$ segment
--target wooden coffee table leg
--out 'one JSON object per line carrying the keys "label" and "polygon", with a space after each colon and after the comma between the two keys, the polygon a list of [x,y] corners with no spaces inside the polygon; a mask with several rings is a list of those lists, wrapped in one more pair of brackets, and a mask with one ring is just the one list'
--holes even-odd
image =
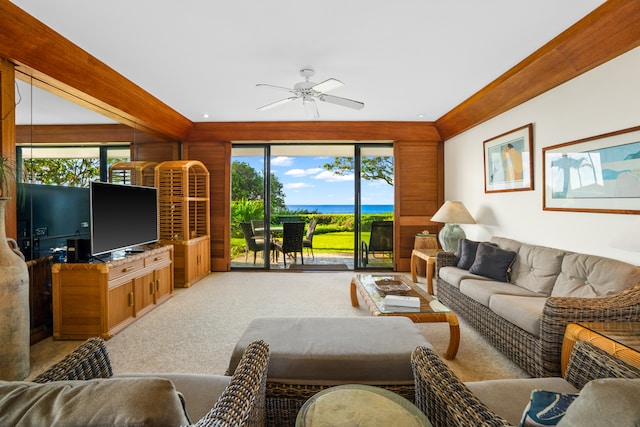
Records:
{"label": "wooden coffee table leg", "polygon": [[351,282],[350,289],[351,302],[353,307],[359,307],[359,304],[357,294],[357,289],[355,281],[357,279],[353,278]]}
{"label": "wooden coffee table leg", "polygon": [[411,255],[410,262],[410,268],[411,272],[412,280],[415,284],[418,280],[417,279],[417,256],[413,250]]}
{"label": "wooden coffee table leg", "polygon": [[456,315],[452,312],[446,314],[446,319],[449,324],[450,328],[450,340],[449,345],[445,353],[444,357],[449,360],[454,359],[457,353],[459,347],[460,339],[460,332],[458,320]]}

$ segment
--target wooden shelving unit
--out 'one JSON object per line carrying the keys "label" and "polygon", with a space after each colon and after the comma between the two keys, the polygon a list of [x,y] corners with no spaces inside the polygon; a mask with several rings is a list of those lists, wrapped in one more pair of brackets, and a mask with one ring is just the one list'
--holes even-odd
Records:
{"label": "wooden shelving unit", "polygon": [[109,169],[109,182],[123,184],[149,186],[153,187],[155,178],[155,167],[158,163],[157,162],[137,161],[123,161],[113,164]]}
{"label": "wooden shelving unit", "polygon": [[164,244],[170,244],[174,246],[174,278],[175,286],[187,287],[209,274],[210,270],[210,183],[209,172],[202,162],[193,160],[164,161],[155,167],[155,185],[158,189],[159,206],[160,242]]}

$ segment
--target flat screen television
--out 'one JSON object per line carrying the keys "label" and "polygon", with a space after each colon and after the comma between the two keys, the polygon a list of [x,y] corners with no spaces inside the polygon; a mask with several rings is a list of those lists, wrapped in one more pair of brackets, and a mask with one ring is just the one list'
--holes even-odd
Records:
{"label": "flat screen television", "polygon": [[115,184],[103,182],[90,182],[90,235],[91,255],[95,256],[154,242],[158,241],[158,195],[157,188],[140,186]]}

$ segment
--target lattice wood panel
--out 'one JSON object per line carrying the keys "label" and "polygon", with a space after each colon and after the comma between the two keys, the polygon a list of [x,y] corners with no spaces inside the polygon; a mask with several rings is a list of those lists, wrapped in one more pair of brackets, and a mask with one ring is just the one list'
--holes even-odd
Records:
{"label": "lattice wood panel", "polygon": [[154,186],[154,169],[158,162],[136,161],[124,161],[113,164],[109,169],[109,182],[123,184],[149,186]]}
{"label": "lattice wood panel", "polygon": [[189,160],[161,162],[155,169],[155,184],[159,191],[160,240],[183,241],[209,235],[210,231],[209,176],[209,172],[201,162]]}

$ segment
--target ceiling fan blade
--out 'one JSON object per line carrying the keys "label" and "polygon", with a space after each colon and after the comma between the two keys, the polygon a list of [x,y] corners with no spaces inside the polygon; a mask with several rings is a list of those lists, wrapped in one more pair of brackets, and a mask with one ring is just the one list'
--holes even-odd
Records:
{"label": "ceiling fan blade", "polygon": [[342,82],[336,79],[332,78],[330,78],[313,86],[311,89],[321,93],[327,92],[343,86]]}
{"label": "ceiling fan blade", "polygon": [[297,97],[289,97],[291,98],[287,98],[271,103],[258,108],[257,110],[262,111],[270,109],[297,99]]}
{"label": "ceiling fan blade", "polygon": [[292,93],[296,93],[294,89],[278,86],[267,84],[256,84],[257,87],[265,87],[272,88],[280,90],[284,90]]}
{"label": "ceiling fan blade", "polygon": [[338,105],[360,110],[364,107],[364,103],[358,101],[326,94],[322,94],[317,97],[322,101],[332,103]]}

